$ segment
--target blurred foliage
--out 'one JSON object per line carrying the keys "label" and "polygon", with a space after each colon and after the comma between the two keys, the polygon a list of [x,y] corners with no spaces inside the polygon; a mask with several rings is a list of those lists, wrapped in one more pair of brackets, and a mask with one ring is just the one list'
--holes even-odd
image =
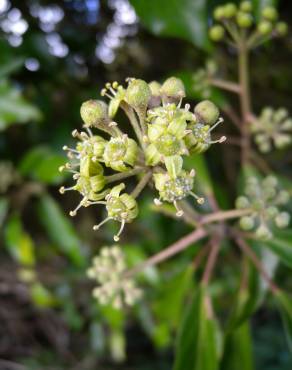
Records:
{"label": "blurred foliage", "polygon": [[[1,29],[0,50],[0,229],[1,235],[0,304],[0,368],[16,368],[53,370],[74,369],[84,370],[101,369],[169,370],[173,363],[173,347],[179,348],[174,370],[216,370],[215,359],[224,343],[231,355],[223,359],[222,370],[252,369],[287,370],[292,366],[280,324],[279,308],[291,343],[292,332],[292,308],[287,296],[279,295],[276,302],[268,296],[267,304],[257,313],[258,303],[266,292],[266,288],[248,264],[248,284],[245,290],[239,290],[239,274],[236,262],[237,254],[230,242],[223,245],[216,278],[210,290],[214,304],[224,322],[228,312],[232,311],[232,317],[225,327],[235,329],[223,338],[219,336],[217,322],[206,310],[206,291],[197,289],[193,275],[201,276],[203,270],[188,268],[201,247],[200,243],[159,267],[146,269],[140,280],[146,288],[144,300],[130,312],[121,312],[98,306],[91,296],[91,285],[84,274],[90,260],[101,246],[110,242],[110,224],[103,234],[92,233],[91,224],[102,216],[90,210],[82,211],[74,221],[69,220],[66,214],[75,198],[71,196],[61,200],[56,187],[66,179],[57,171],[64,158],[61,149],[72,129],[80,125],[79,108],[82,101],[96,96],[107,80],[123,81],[128,75],[160,80],[174,73],[184,80],[191,101],[201,98],[192,88],[193,71],[203,66],[207,57],[216,57],[223,70],[235,76],[234,56],[230,50],[214,50],[207,41],[207,27],[212,9],[223,1],[213,0],[130,0],[141,22],[134,18],[131,24],[128,1],[85,1],[26,1],[14,0],[7,11],[0,14]],[[291,35],[285,40],[257,51],[257,63],[253,64],[252,75],[256,110],[268,102],[288,107],[292,111]],[[179,222],[154,213],[151,208],[151,200],[146,192],[141,206],[139,221],[130,227],[123,240],[128,258],[133,266],[191,230]],[[233,186],[238,174],[238,152],[215,148],[205,157],[190,158],[190,168],[195,167],[200,176],[199,188],[206,194],[219,193],[220,207],[227,207],[235,198]],[[268,245],[271,254],[264,253],[261,244],[254,246],[269,270],[289,292],[292,286],[290,269],[292,265],[291,244],[292,234],[290,230],[278,234]],[[12,33],[2,26],[12,8],[19,10],[29,26],[17,48]],[[285,151],[270,159],[274,169],[286,174],[291,187],[291,153]],[[34,15],[40,4],[43,9],[54,6],[63,16],[53,27],[44,17]],[[278,8],[285,20],[291,23],[292,3],[281,0]],[[227,105],[226,97],[214,89],[212,99],[222,107]],[[224,132],[233,135],[235,130],[226,122]],[[258,7],[273,1],[253,0]],[[55,50],[49,37],[58,34],[61,40],[55,38]],[[201,367],[202,356],[208,360],[206,369]],[[255,316],[251,321],[245,319],[255,312]],[[118,37],[109,36],[110,28]],[[237,292],[236,303],[231,297]],[[123,6],[129,12],[122,15]],[[227,104],[236,104],[231,98]]]}

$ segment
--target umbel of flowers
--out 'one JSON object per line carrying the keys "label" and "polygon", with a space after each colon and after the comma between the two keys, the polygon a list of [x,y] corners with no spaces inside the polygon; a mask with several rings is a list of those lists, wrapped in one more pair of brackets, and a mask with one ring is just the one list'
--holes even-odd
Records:
{"label": "umbel of flowers", "polygon": [[[138,215],[137,198],[145,186],[150,184],[159,194],[153,199],[158,206],[162,202],[173,203],[178,217],[184,215],[179,202],[187,196],[191,196],[201,205],[205,199],[193,192],[195,170],[188,172],[184,169],[184,158],[194,153],[203,153],[214,143],[226,141],[224,135],[218,140],[212,140],[212,132],[223,120],[219,115],[219,110],[211,101],[205,100],[196,105],[192,112],[189,104],[182,105],[186,90],[181,80],[172,76],[161,85],[156,81],[149,83],[139,79],[129,78],[125,87],[116,83],[107,83],[101,94],[110,100],[108,105],[102,100],[89,100],[82,104],[80,113],[83,122],[83,131],[74,130],[72,134],[77,141],[74,147],[63,146],[70,160],[59,171],[67,170],[72,173],[75,184],[69,188],[61,187],[59,192],[63,193],[69,190],[75,190],[81,194],[82,199],[75,209],[69,213],[74,217],[80,208],[95,205],[103,205],[108,215],[101,223],[92,227],[96,230],[107,221],[112,220],[120,222],[120,228],[114,238],[117,242],[126,224],[132,222]],[[132,131],[128,133],[123,132],[121,125],[114,120],[119,109],[124,112],[132,126]],[[131,192],[127,190],[124,180],[134,175],[139,180]]]}

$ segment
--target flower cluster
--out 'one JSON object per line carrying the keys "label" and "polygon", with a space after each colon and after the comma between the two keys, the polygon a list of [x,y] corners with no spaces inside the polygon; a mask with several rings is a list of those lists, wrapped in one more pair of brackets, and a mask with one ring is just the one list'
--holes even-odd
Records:
{"label": "flower cluster", "polygon": [[236,41],[240,36],[240,31],[243,30],[250,31],[248,46],[255,46],[272,37],[283,36],[287,33],[288,28],[286,23],[278,20],[278,13],[275,7],[267,5],[262,9],[258,20],[255,16],[252,1],[242,1],[238,6],[233,3],[228,3],[224,5],[216,7],[214,11],[214,18],[218,23],[211,28],[209,33],[210,37],[213,41],[220,41],[224,39],[228,40],[229,37],[225,38],[225,33]]}
{"label": "flower cluster", "polygon": [[195,92],[199,94],[204,98],[206,99],[210,98],[212,90],[211,91],[210,79],[215,75],[217,71],[217,67],[216,63],[212,60],[208,60],[205,66],[205,68],[201,68],[196,71],[197,72],[192,75],[193,87],[192,85],[194,92]]}
{"label": "flower cluster", "polygon": [[255,177],[248,178],[244,191],[246,195],[242,196],[239,196],[236,201],[236,206],[238,209],[247,210],[246,215],[240,218],[240,225],[243,230],[255,230],[256,236],[261,239],[268,239],[272,237],[272,232],[271,227],[275,226],[279,228],[284,228],[288,226],[290,221],[290,217],[289,213],[280,210],[279,207],[287,204],[290,197],[289,192],[279,189],[278,180],[273,176],[269,176],[260,181]]}
{"label": "flower cluster", "polygon": [[[199,204],[203,204],[203,198],[198,196],[192,191],[193,185],[194,170],[188,173],[183,169],[184,157],[194,153],[204,153],[213,143],[222,142],[226,139],[224,135],[218,140],[212,140],[211,133],[223,120],[220,116],[218,108],[210,101],[206,100],[197,104],[192,112],[189,104],[182,106],[182,100],[185,96],[185,89],[181,80],[172,76],[161,85],[155,81],[148,84],[142,80],[131,78],[127,79],[127,87],[123,87],[116,82],[106,84],[105,88],[101,91],[101,95],[110,98],[109,105],[99,100],[90,100],[82,104],[80,111],[84,129],[81,133],[75,129],[72,134],[78,141],[74,148],[64,147],[70,161],[61,167],[60,171],[66,170],[71,172],[76,184],[69,188],[61,187],[60,192],[63,193],[68,190],[74,190],[80,193],[82,197],[80,202],[70,215],[75,216],[80,207],[87,207],[93,205],[104,205],[108,216],[98,225],[93,226],[95,230],[109,220],[118,221],[121,225],[118,233],[113,238],[117,242],[125,224],[133,221],[138,216],[138,207],[136,198],[148,183],[152,183],[159,193],[159,199],[155,199],[155,203],[159,204],[163,201],[172,203],[177,211],[177,216],[181,216],[183,212],[179,207],[178,202],[189,195],[193,196]],[[132,138],[123,132],[119,124],[113,120],[118,110],[122,109],[128,118],[136,137]],[[124,182],[111,188],[110,184],[115,181],[119,181],[134,175],[138,177],[141,173],[140,180],[131,193],[126,192],[126,187]],[[101,131],[98,135],[94,133],[95,128]]]}
{"label": "flower cluster", "polygon": [[274,144],[274,148],[281,149],[292,143],[292,118],[289,117],[288,112],[285,108],[280,108],[276,110],[270,107],[265,107],[262,111],[259,117],[252,122],[251,126],[251,130],[254,135],[254,139],[260,151],[266,153],[271,151]]}
{"label": "flower cluster", "polygon": [[135,282],[133,279],[126,276],[126,270],[127,268],[125,256],[123,252],[119,246],[113,246],[111,247],[104,247],[102,248],[99,256],[94,257],[92,266],[88,269],[87,273],[88,277],[94,280],[98,283],[98,287],[95,287],[93,291],[93,296],[98,300],[101,305],[112,305],[114,308],[119,309],[126,305],[131,306],[139,300],[143,292],[137,287]]}

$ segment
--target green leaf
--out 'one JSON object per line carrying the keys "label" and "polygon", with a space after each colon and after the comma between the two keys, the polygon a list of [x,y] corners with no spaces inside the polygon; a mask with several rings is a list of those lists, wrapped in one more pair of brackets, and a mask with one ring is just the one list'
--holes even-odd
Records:
{"label": "green leaf", "polygon": [[1,63],[0,66],[0,79],[7,77],[7,76],[21,68],[23,66],[24,60],[23,58],[17,58],[13,59],[9,59],[6,63]]}
{"label": "green leaf", "polygon": [[29,235],[24,231],[22,225],[21,220],[18,214],[13,214],[9,219],[6,225],[5,230],[5,239],[6,245],[8,249],[11,254],[19,264],[27,266],[33,266],[35,263],[35,247],[33,241]]}
{"label": "green leaf", "polygon": [[13,124],[27,123],[26,122],[34,120],[39,120],[41,116],[39,110],[23,98],[19,90],[11,85],[7,80],[0,81],[0,131],[5,129]]}
{"label": "green leaf", "polygon": [[221,370],[254,370],[254,364],[252,350],[252,342],[249,323],[245,322],[244,324],[239,327],[226,338],[223,357],[220,366]]}
{"label": "green leaf", "polygon": [[83,266],[86,262],[81,250],[81,244],[79,239],[72,225],[64,214],[57,203],[53,198],[48,195],[43,195],[40,199],[38,205],[38,212],[39,218],[52,242],[59,246],[61,251],[74,263],[78,266]]}
{"label": "green leaf", "polygon": [[176,349],[176,355],[175,359],[174,370],[214,370],[218,369],[220,346],[220,334],[217,322],[209,313],[209,308],[206,304],[206,293],[203,287],[198,287],[197,291],[194,295],[192,301],[187,309],[182,325],[178,334],[178,339]]}
{"label": "green leaf", "polygon": [[276,234],[272,239],[265,242],[265,246],[267,247],[275,254],[279,257],[280,261],[289,267],[292,268],[292,230],[280,230],[282,231],[278,231],[274,234]]}
{"label": "green leaf", "polygon": [[149,0],[130,0],[130,2],[134,7],[143,25],[154,34],[160,36],[171,36],[183,39],[191,42],[196,46],[205,49],[209,48],[208,35],[207,0],[157,0],[153,1]]}
{"label": "green leaf", "polygon": [[23,176],[29,176],[34,179],[42,183],[49,184],[58,184],[62,182],[65,177],[64,173],[59,173],[59,167],[64,164],[66,160],[64,156],[54,151],[50,148],[45,146],[39,146],[35,147],[26,153],[20,163],[18,168],[20,172]]}
{"label": "green leaf", "polygon": [[39,282],[34,282],[30,287],[30,291],[31,297],[36,306],[43,308],[51,307],[55,305],[57,303],[55,299],[48,289]]}
{"label": "green leaf", "polygon": [[281,291],[274,295],[274,296],[278,305],[282,318],[285,330],[288,346],[290,351],[292,352],[292,300],[290,296],[289,296],[285,293]]}

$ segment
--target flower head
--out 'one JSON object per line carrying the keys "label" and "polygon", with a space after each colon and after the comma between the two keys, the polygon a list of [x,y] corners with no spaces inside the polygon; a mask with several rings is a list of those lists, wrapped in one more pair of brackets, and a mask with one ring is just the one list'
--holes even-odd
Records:
{"label": "flower head", "polygon": [[88,277],[96,281],[98,285],[93,291],[93,296],[98,300],[101,305],[112,305],[114,308],[119,309],[126,305],[131,306],[135,304],[142,296],[142,292],[136,285],[135,280],[126,276],[127,267],[125,255],[119,246],[116,245],[111,247],[103,247],[100,252],[99,256],[94,257],[92,265],[87,271]]}
{"label": "flower head", "polygon": [[292,143],[292,118],[289,117],[286,108],[280,108],[276,110],[269,107],[264,108],[259,117],[252,122],[251,129],[254,135],[254,139],[260,151],[266,153],[272,150],[273,146],[278,149],[281,149]]}
{"label": "flower head", "polygon": [[272,231],[271,227],[275,226],[279,228],[284,228],[289,225],[290,215],[286,212],[279,209],[289,201],[290,196],[288,192],[284,190],[280,190],[277,178],[273,176],[269,176],[260,181],[255,177],[248,178],[244,191],[245,195],[237,198],[236,203],[236,207],[240,209],[245,209],[250,211],[249,215],[243,216],[240,220],[240,226],[245,230],[256,230],[256,236],[261,239],[268,239],[272,237]]}

